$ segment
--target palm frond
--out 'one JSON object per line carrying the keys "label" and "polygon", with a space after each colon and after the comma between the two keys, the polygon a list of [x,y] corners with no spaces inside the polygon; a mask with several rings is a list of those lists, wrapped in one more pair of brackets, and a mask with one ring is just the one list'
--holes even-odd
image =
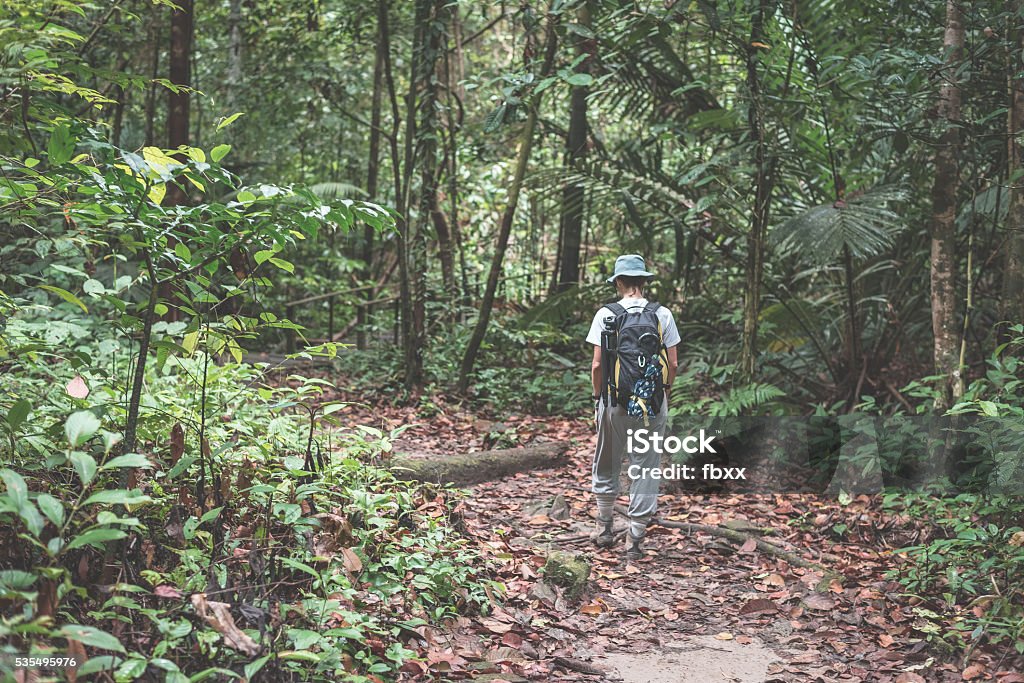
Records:
{"label": "palm frond", "polygon": [[794,254],[804,262],[824,265],[835,262],[845,247],[855,259],[861,260],[877,256],[892,247],[895,234],[903,227],[900,216],[888,208],[888,204],[902,198],[902,194],[897,191],[883,189],[868,193],[847,201],[815,206],[788,220],[772,232],[771,241],[785,254]]}
{"label": "palm frond", "polygon": [[367,193],[361,188],[349,183],[334,181],[327,181],[311,185],[310,189],[319,197],[326,200],[344,198],[349,198],[357,196],[362,197],[368,197]]}

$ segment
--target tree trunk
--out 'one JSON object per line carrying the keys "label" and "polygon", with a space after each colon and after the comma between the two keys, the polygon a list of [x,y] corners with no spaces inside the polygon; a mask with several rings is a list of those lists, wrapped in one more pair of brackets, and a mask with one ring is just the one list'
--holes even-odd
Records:
{"label": "tree trunk", "polygon": [[183,87],[176,92],[168,91],[168,146],[173,149],[181,145],[189,145],[189,130],[190,97],[188,89],[191,83],[191,50],[193,19],[193,0],[177,0],[178,9],[172,11],[171,21],[169,61],[169,79],[172,84]]}
{"label": "tree trunk", "polygon": [[[1021,143],[1021,138],[1024,134],[1024,79],[1021,75],[1019,65],[1024,54],[1024,31],[1017,27],[1021,2],[1012,4],[1017,11],[1011,20],[1012,29],[1010,38],[1015,48],[1011,52],[1009,72],[1010,99],[1008,117],[1008,176],[1010,180],[1010,201],[1008,214],[1006,243],[1003,253],[1002,293],[1000,313],[1001,320],[1011,324],[1024,324],[1024,177],[1020,177],[1024,169],[1024,147]],[[1000,325],[1000,342],[1006,341],[1008,337],[1006,326]]]}
{"label": "tree trunk", "polygon": [[[388,34],[389,10],[388,0],[377,0],[377,37],[373,73],[373,89],[371,103],[371,111],[369,149],[369,158],[367,164],[367,185],[366,189],[369,201],[378,201],[379,166],[382,110],[384,51],[389,49],[389,41],[385,40]],[[361,271],[361,278],[364,283],[371,279],[374,241],[374,230],[371,225],[364,226],[361,257],[363,264]],[[364,305],[360,305],[357,314],[357,348],[366,349],[366,338],[365,329],[368,322],[368,308]],[[371,296],[365,297],[368,301]]]}
{"label": "tree trunk", "polygon": [[229,103],[232,107],[238,101],[243,79],[243,54],[244,42],[242,28],[242,0],[230,0],[228,20],[229,39],[228,54],[228,71],[227,78]]}
{"label": "tree trunk", "polygon": [[950,406],[955,394],[962,391],[958,352],[958,332],[955,290],[956,260],[956,219],[959,172],[957,159],[960,145],[959,123],[961,104],[960,90],[956,80],[956,70],[962,58],[965,35],[959,0],[946,0],[946,25],[943,43],[946,67],[942,74],[942,86],[939,91],[937,106],[938,115],[946,127],[938,142],[934,158],[935,172],[931,196],[932,202],[932,215],[929,221],[929,230],[931,238],[931,300],[933,339],[933,357],[936,373],[944,377],[935,405],[936,410],[944,410]]}
{"label": "tree trunk", "polygon": [[[168,146],[171,150],[190,143],[190,96],[188,89],[191,85],[191,64],[193,21],[193,0],[181,0],[176,3],[180,9],[172,10],[170,26],[170,41],[168,74],[170,83],[181,87],[178,92],[168,91],[168,115],[167,124]],[[184,190],[175,183],[168,183],[165,203],[169,206],[184,204],[188,200]]]}
{"label": "tree trunk", "polygon": [[[462,360],[459,381],[459,389],[462,393],[467,390],[477,355],[485,337],[502,269],[504,256],[508,246],[512,226],[532,147],[538,116],[538,111],[542,96],[536,93],[531,96],[529,112],[522,133],[514,175],[509,190],[508,202],[502,218],[484,294],[480,306],[478,319]],[[546,78],[552,69],[557,45],[557,15],[549,14],[544,59],[538,81]]]}
{"label": "tree trunk", "polygon": [[423,385],[423,365],[422,354],[426,344],[425,331],[425,315],[427,275],[427,239],[433,208],[436,204],[437,180],[437,90],[436,69],[443,27],[439,27],[444,0],[417,0],[415,14],[417,36],[414,40],[411,67],[408,114],[405,178],[411,178],[413,164],[420,163],[420,181],[416,227],[409,225],[402,236],[405,249],[407,287],[411,300],[403,306],[403,312],[412,317],[407,324],[403,319],[404,330],[405,388],[411,391]]}
{"label": "tree trunk", "polygon": [[746,284],[743,323],[743,336],[740,367],[741,376],[748,379],[754,377],[757,354],[757,335],[764,262],[764,240],[768,222],[772,182],[770,170],[767,162],[760,79],[758,74],[759,52],[757,45],[764,42],[764,22],[766,13],[770,6],[764,0],[760,1],[752,19],[751,36],[747,50],[748,124],[754,143],[755,193],[750,231],[747,240]]}
{"label": "tree trunk", "polygon": [[[577,285],[580,280],[580,259],[584,214],[584,186],[580,183],[568,183],[563,187],[560,220],[560,240],[557,291],[563,291]],[[590,91],[587,85],[576,85],[571,87],[569,123],[566,139],[565,166],[570,170],[587,155],[588,122],[587,115],[587,99]],[[593,40],[579,37],[576,42],[578,52],[588,56],[577,66],[576,73],[590,75],[590,56],[595,49]],[[577,20],[580,26],[589,28],[592,23],[588,3],[582,3],[577,11]]]}

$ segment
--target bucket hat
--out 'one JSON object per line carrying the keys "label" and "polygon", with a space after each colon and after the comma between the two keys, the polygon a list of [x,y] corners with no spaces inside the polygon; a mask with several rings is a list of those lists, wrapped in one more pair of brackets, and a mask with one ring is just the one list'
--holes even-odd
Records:
{"label": "bucket hat", "polygon": [[618,276],[646,277],[653,277],[653,273],[646,271],[644,259],[638,255],[632,254],[630,255],[622,255],[617,258],[615,263],[613,275],[606,280],[612,284]]}

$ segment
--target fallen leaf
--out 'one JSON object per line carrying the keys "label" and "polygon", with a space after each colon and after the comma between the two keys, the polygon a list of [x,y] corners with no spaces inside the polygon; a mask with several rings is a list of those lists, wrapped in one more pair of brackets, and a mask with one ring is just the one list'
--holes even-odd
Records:
{"label": "fallen leaf", "polygon": [[182,597],[182,593],[177,589],[169,585],[164,584],[157,586],[154,590],[154,594],[159,597],[173,599],[179,599]]}
{"label": "fallen leaf", "polygon": [[222,602],[208,601],[204,593],[196,593],[191,596],[191,602],[198,615],[223,636],[224,643],[230,647],[251,656],[258,654],[261,650],[260,646],[248,635],[238,628],[230,612],[230,605]]}
{"label": "fallen leaf", "polygon": [[170,465],[175,465],[184,453],[185,443],[185,436],[183,426],[179,423],[175,423],[171,429],[170,438]]}
{"label": "fallen leaf", "polygon": [[985,667],[981,664],[975,664],[966,668],[962,673],[963,680],[974,680],[983,677],[985,674]]}
{"label": "fallen leaf", "polygon": [[821,611],[827,611],[831,610],[836,606],[833,600],[825,595],[813,593],[804,598],[803,603],[810,609]]}
{"label": "fallen leaf", "polygon": [[757,543],[756,539],[752,538],[748,538],[743,544],[738,552],[745,553],[751,553],[755,551],[757,547]]}
{"label": "fallen leaf", "polygon": [[879,635],[878,641],[881,646],[887,648],[893,644],[894,640],[890,635],[886,634]]}
{"label": "fallen leaf", "polygon": [[894,683],[926,683],[926,680],[918,674],[911,672],[903,672],[895,678]]}
{"label": "fallen leaf", "polygon": [[362,569],[362,564],[361,560],[355,552],[348,548],[340,548],[340,551],[343,557],[343,564],[346,569],[353,573],[359,573]]}
{"label": "fallen leaf", "polygon": [[713,637],[717,640],[724,641],[733,640],[734,636],[728,632],[720,632]]}
{"label": "fallen leaf", "polygon": [[483,618],[480,623],[490,632],[501,635],[508,633],[512,629],[511,625],[489,618]]}
{"label": "fallen leaf", "polygon": [[755,614],[767,612],[775,612],[779,609],[773,601],[762,598],[756,598],[748,601],[739,609],[739,614],[744,615]]}

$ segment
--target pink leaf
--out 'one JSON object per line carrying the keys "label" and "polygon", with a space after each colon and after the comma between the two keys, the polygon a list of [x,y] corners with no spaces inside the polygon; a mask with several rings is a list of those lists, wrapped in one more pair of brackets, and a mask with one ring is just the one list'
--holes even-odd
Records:
{"label": "pink leaf", "polygon": [[76,374],[74,378],[67,384],[66,389],[67,394],[72,397],[78,399],[85,399],[91,391],[81,376],[81,375]]}

